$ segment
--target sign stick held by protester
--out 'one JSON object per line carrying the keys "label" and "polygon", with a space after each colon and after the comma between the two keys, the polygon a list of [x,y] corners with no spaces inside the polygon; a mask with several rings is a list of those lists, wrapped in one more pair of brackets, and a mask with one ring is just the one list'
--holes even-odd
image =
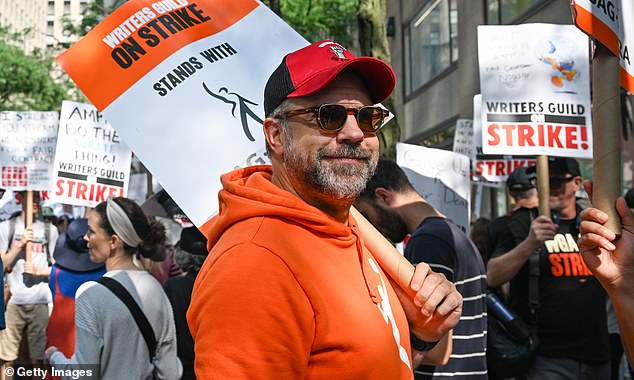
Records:
{"label": "sign stick held by protester", "polygon": [[549,201],[550,195],[548,157],[549,156],[541,155],[537,157],[537,178],[538,182],[537,184],[539,203],[539,214],[544,215],[550,217],[550,205]]}
{"label": "sign stick held by protester", "polygon": [[593,125],[601,126],[593,130],[594,151],[593,164],[593,191],[592,202],[594,206],[608,214],[608,221],[606,225],[613,233],[621,234],[621,222],[615,207],[616,200],[620,194],[620,141],[621,119],[619,80],[619,58],[611,54],[609,50],[599,42],[595,42],[595,53],[592,60],[593,66],[592,74],[593,102]]}
{"label": "sign stick held by protester", "polygon": [[[25,226],[26,229],[31,229],[33,226],[33,191],[29,189],[26,193],[26,203]],[[25,248],[25,257],[26,255],[25,261],[27,264],[31,263],[32,243],[31,241],[27,241]]]}

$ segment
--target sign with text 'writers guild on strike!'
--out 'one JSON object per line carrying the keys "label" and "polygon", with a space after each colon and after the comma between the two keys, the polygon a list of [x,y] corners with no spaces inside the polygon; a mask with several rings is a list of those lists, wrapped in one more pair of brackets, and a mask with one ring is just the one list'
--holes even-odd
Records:
{"label": "sign with text 'writers guild on strike!'", "polygon": [[583,158],[592,158],[592,143],[588,40],[587,36],[571,25],[533,24],[501,26],[478,26],[478,50],[482,104],[482,145],[484,154],[535,155],[547,155]]}
{"label": "sign with text 'writers guild on strike!'", "polygon": [[402,143],[397,143],[397,164],[402,167],[408,178],[418,193],[431,205],[450,219],[468,235],[470,227],[470,175],[469,158],[465,155],[443,150]]}
{"label": "sign with text 'writers guild on strike!'", "polygon": [[0,188],[15,190],[47,190],[52,176],[59,117],[57,112],[21,111],[2,111],[0,115],[0,159],[1,177]]}
{"label": "sign with text 'writers guild on strike!'", "polygon": [[54,176],[50,186],[50,197],[57,202],[74,205],[93,207],[106,200],[109,196],[118,197],[126,197],[129,178],[131,155],[130,149],[122,142],[121,138],[100,112],[93,105],[67,101],[63,101],[61,113],[54,168]]}
{"label": "sign with text 'writers guild on strike!'", "polygon": [[179,0],[167,1],[138,0],[125,3],[105,19],[81,40],[58,58],[63,68],[112,125],[126,143],[195,224],[199,227],[218,211],[217,194],[221,187],[219,176],[238,167],[267,163],[262,127],[264,86],[269,76],[287,53],[307,45],[307,41],[286,24],[268,8],[256,0]]}

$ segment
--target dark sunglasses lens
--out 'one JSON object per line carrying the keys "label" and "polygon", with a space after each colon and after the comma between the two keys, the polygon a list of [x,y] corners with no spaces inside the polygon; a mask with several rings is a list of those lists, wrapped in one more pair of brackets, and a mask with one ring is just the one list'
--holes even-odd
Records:
{"label": "dark sunglasses lens", "polygon": [[575,177],[558,178],[554,178],[552,177],[548,180],[550,180],[550,188],[554,189],[558,189],[568,182],[569,182]]}
{"label": "dark sunglasses lens", "polygon": [[340,105],[322,105],[319,110],[319,120],[322,128],[329,131],[335,131],[340,129],[344,125],[348,115],[345,107]]}
{"label": "dark sunglasses lens", "polygon": [[368,132],[374,132],[380,128],[383,121],[383,115],[382,111],[379,107],[371,106],[361,108],[358,112],[358,122],[361,130]]}

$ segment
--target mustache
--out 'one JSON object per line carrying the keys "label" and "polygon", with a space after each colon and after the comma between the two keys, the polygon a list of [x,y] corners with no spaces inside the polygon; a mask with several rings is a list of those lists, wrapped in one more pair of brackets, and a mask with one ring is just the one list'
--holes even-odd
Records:
{"label": "mustache", "polygon": [[320,159],[324,157],[345,158],[366,159],[370,159],[372,156],[372,152],[369,150],[361,148],[358,144],[342,144],[341,146],[335,149],[328,149],[324,148],[320,150],[318,154],[318,158]]}

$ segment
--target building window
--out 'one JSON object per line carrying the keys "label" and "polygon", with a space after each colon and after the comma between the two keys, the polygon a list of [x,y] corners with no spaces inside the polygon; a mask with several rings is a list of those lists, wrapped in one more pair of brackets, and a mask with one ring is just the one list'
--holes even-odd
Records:
{"label": "building window", "polygon": [[408,24],[405,31],[405,59],[406,83],[405,90],[407,96],[415,91],[450,67],[458,58],[458,25],[457,0],[428,0],[423,8]]}
{"label": "building window", "polygon": [[70,15],[70,0],[65,0],[64,3],[63,14],[66,15]]}
{"label": "building window", "polygon": [[52,20],[48,20],[47,23],[47,35],[51,36],[54,35],[54,21]]}
{"label": "building window", "polygon": [[487,0],[487,20],[488,24],[507,24],[512,22],[525,13],[540,3],[542,3],[546,0]]}
{"label": "building window", "polygon": [[55,1],[53,0],[49,0],[48,3],[48,7],[47,14],[50,15],[54,15],[55,11]]}

